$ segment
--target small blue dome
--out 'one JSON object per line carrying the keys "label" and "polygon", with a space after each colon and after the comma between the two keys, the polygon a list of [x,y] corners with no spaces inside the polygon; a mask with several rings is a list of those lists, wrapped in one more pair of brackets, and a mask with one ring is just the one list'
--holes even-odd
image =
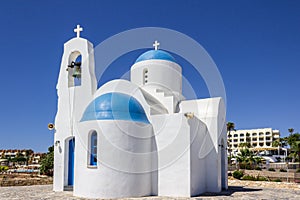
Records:
{"label": "small blue dome", "polygon": [[107,93],[98,97],[91,102],[86,109],[81,120],[81,121],[102,120],[122,120],[142,122],[145,123],[149,123],[147,117],[143,108],[139,102],[133,97],[123,93]]}
{"label": "small blue dome", "polygon": [[165,60],[173,62],[176,62],[175,58],[172,55],[165,51],[161,50],[149,50],[138,57],[135,63],[140,62],[146,60],[158,59],[159,60]]}

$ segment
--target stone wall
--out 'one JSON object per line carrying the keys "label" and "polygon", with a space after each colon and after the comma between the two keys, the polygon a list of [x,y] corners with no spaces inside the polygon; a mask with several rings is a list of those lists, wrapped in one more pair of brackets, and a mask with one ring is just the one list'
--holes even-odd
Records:
{"label": "stone wall", "polygon": [[52,184],[53,180],[52,177],[39,176],[21,175],[8,174],[6,175],[1,175],[0,178],[0,185],[1,187],[14,186],[20,186],[37,185],[41,185]]}

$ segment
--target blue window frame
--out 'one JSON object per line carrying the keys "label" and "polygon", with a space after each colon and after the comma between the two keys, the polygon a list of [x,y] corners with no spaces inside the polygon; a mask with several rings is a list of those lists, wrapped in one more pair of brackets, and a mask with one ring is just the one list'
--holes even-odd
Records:
{"label": "blue window frame", "polygon": [[97,132],[95,131],[94,130],[90,136],[90,165],[93,166],[97,166]]}

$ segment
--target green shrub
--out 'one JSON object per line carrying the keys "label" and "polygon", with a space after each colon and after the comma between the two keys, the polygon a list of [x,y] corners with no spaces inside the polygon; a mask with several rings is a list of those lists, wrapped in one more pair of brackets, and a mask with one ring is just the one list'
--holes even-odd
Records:
{"label": "green shrub", "polygon": [[48,152],[46,156],[41,160],[41,164],[40,169],[41,174],[44,174],[48,176],[53,176],[54,159],[54,146],[50,146],[48,149]]}
{"label": "green shrub", "polygon": [[300,173],[300,169],[299,167],[296,171],[296,173]]}
{"label": "green shrub", "polygon": [[287,172],[287,170],[282,168],[281,167],[280,172]]}
{"label": "green shrub", "polygon": [[241,176],[242,178],[244,174],[243,171],[242,171],[237,170],[233,172],[233,177],[237,179],[241,179]]}
{"label": "green shrub", "polygon": [[268,181],[268,178],[261,176],[257,176],[256,181]]}
{"label": "green shrub", "polygon": [[245,180],[255,181],[257,179],[253,176],[249,175],[246,175],[244,176],[240,179]]}
{"label": "green shrub", "polygon": [[277,171],[273,168],[269,168],[268,171]]}
{"label": "green shrub", "polygon": [[274,182],[283,182],[279,179],[275,179],[275,180],[272,181]]}
{"label": "green shrub", "polygon": [[255,170],[260,170],[261,171],[262,170],[258,165],[256,168],[255,166]]}
{"label": "green shrub", "polygon": [[0,172],[5,171],[6,171],[10,168],[7,166],[0,166]]}
{"label": "green shrub", "polygon": [[248,170],[252,170],[252,167],[250,165],[246,165],[246,169]]}
{"label": "green shrub", "polygon": [[244,169],[251,170],[253,169],[249,163],[240,163],[239,165],[240,169]]}
{"label": "green shrub", "polygon": [[241,180],[256,181],[267,181],[270,180],[266,177],[260,176],[255,177],[255,176],[248,175],[244,175],[241,179]]}

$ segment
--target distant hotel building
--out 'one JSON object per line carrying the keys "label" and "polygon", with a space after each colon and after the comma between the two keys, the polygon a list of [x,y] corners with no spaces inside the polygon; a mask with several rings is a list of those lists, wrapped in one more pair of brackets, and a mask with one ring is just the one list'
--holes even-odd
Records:
{"label": "distant hotel building", "polygon": [[240,144],[243,143],[250,143],[251,147],[254,151],[274,150],[277,148],[272,146],[272,142],[280,138],[280,134],[279,130],[274,130],[271,128],[264,128],[260,129],[256,129],[242,130],[231,131],[227,133],[228,139],[228,148],[229,154],[231,151],[231,155],[236,155],[239,151],[240,148],[241,150]]}

